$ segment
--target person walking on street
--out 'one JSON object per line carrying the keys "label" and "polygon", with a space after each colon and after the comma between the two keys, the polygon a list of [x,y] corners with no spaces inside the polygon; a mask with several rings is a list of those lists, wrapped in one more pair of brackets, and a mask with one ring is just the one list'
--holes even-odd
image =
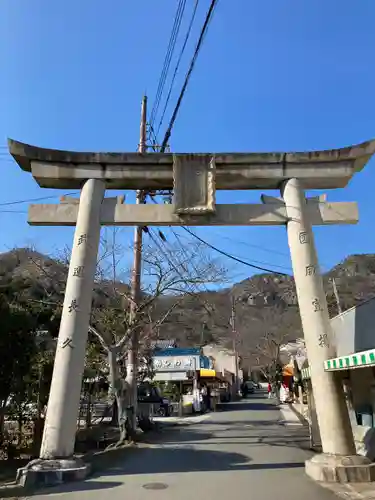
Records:
{"label": "person walking on street", "polygon": [[270,383],[268,383],[268,389],[267,387],[268,395],[269,400],[272,396],[272,387]]}
{"label": "person walking on street", "polygon": [[208,394],[208,390],[206,385],[202,385],[201,390],[202,399],[204,411],[205,412],[209,410]]}

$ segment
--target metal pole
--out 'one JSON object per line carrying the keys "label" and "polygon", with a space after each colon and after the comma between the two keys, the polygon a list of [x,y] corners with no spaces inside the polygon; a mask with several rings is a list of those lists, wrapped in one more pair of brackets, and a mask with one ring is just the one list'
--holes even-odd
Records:
{"label": "metal pole", "polygon": [[238,385],[239,380],[238,363],[237,340],[236,323],[236,313],[235,302],[235,298],[232,294],[231,320],[232,332],[232,337],[233,349],[235,357],[235,389],[236,393],[235,396],[238,397],[239,387],[239,383]]}
{"label": "metal pole", "polygon": [[[134,322],[137,312],[140,296],[141,277],[142,255],[142,238],[143,234],[141,226],[136,226],[134,232],[133,269],[132,268],[131,289],[130,320],[130,326]],[[132,332],[128,354],[127,373],[127,381],[129,385],[130,397],[133,409],[132,424],[133,429],[136,429],[137,402],[137,384],[138,362],[139,340],[139,329],[135,328]],[[147,106],[147,98],[145,95],[142,100],[140,130],[140,139],[138,147],[138,153],[146,153],[146,128]],[[145,193],[139,189],[136,193],[136,204],[141,204],[145,203]]]}

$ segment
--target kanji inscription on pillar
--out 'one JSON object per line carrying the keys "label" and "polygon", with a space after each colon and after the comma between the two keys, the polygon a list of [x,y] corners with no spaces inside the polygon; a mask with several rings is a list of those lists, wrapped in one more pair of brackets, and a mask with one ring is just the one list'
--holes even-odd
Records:
{"label": "kanji inscription on pillar", "polygon": [[319,335],[318,342],[320,347],[329,347],[328,336],[326,333]]}
{"label": "kanji inscription on pillar", "polygon": [[87,236],[86,234],[82,234],[78,237],[78,241],[77,245],[80,246],[82,244],[87,242]]}
{"label": "kanji inscription on pillar", "polygon": [[312,265],[308,265],[307,267],[306,265],[306,276],[312,276],[316,274],[316,266]]}
{"label": "kanji inscription on pillar", "polygon": [[314,312],[319,312],[323,310],[321,306],[320,302],[318,298],[315,298],[312,302],[312,304],[314,308]]}
{"label": "kanji inscription on pillar", "polygon": [[78,266],[73,269],[73,276],[76,277],[82,278],[84,273],[84,266]]}
{"label": "kanji inscription on pillar", "polygon": [[304,231],[299,233],[299,240],[300,244],[304,244],[308,243],[309,238],[308,237],[308,233]]}
{"label": "kanji inscription on pillar", "polygon": [[71,302],[71,303],[68,309],[69,311],[69,313],[76,312],[78,309],[78,304],[76,299],[73,299]]}
{"label": "kanji inscription on pillar", "polygon": [[69,338],[65,339],[62,343],[61,346],[64,350],[67,346],[68,347],[72,349],[74,348],[74,346],[71,338]]}

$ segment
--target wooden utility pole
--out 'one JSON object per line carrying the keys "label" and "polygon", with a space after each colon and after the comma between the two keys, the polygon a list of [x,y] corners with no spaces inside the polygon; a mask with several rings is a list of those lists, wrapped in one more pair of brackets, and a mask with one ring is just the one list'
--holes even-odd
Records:
{"label": "wooden utility pole", "polygon": [[236,304],[234,295],[232,295],[231,300],[232,300],[231,313],[232,340],[233,349],[235,357],[235,396],[238,397],[239,387],[239,378],[238,361],[237,342],[236,319]]}
{"label": "wooden utility pole", "polygon": [[[131,297],[129,325],[132,325],[136,320],[137,310],[139,305],[141,281],[142,255],[142,243],[143,231],[141,226],[136,226],[134,232],[134,245],[133,264],[131,282]],[[138,398],[137,387],[138,363],[139,351],[139,330],[136,326],[131,333],[130,344],[127,359],[127,381],[130,393],[130,399],[133,409],[132,427],[134,431],[136,427],[137,403]],[[140,130],[140,139],[138,147],[138,153],[146,153],[146,131],[147,109],[147,98],[145,95],[142,100]],[[145,191],[138,190],[136,193],[136,204],[145,204]]]}

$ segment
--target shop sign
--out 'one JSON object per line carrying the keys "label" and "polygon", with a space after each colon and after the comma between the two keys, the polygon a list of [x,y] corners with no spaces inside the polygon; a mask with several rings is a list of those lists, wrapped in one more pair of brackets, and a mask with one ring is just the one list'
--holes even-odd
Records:
{"label": "shop sign", "polygon": [[155,371],[188,371],[195,370],[198,364],[199,360],[199,356],[185,356],[165,357],[163,356],[159,357],[155,356],[153,359],[153,367]]}

